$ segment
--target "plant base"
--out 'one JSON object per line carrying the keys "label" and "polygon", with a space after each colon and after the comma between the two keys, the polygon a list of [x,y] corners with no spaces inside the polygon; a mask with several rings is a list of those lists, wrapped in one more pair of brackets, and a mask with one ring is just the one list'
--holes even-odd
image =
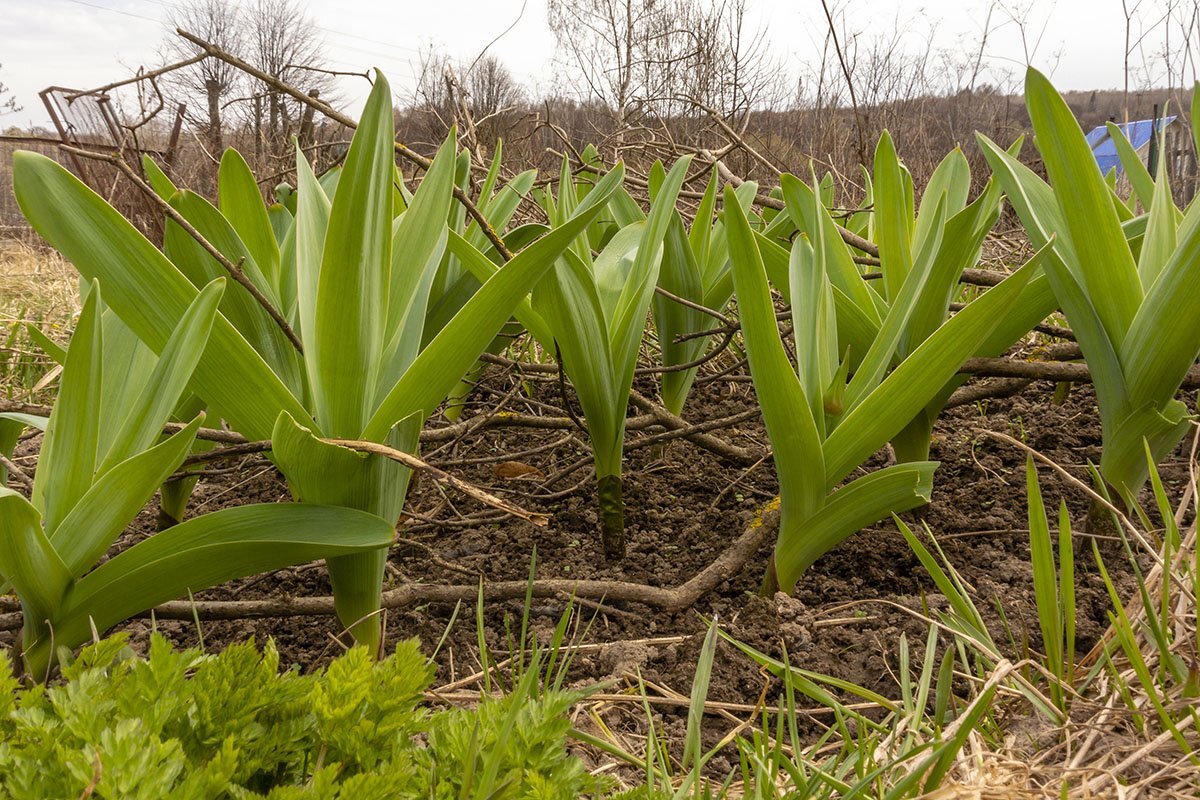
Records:
{"label": "plant base", "polygon": [[599,477],[597,490],[601,519],[600,523],[602,548],[609,559],[616,560],[622,559],[625,553],[624,509],[622,485],[622,477],[613,475]]}

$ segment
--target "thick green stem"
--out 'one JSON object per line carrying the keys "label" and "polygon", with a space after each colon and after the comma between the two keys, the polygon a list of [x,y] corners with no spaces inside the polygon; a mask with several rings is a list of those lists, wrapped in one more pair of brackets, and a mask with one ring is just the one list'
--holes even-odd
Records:
{"label": "thick green stem", "polygon": [[[23,628],[15,644],[15,652],[22,653],[25,673],[28,677],[40,683],[48,680],[53,652],[53,638],[48,626],[42,625],[35,628],[27,622]],[[24,644],[30,641],[35,643],[24,649]]]}
{"label": "thick green stem", "polygon": [[[364,455],[320,440],[307,428],[299,425],[289,417],[281,416],[272,437],[274,459],[287,478],[294,500],[301,502],[343,506],[372,513],[395,525],[400,518],[412,471],[406,467],[379,455]],[[381,646],[382,624],[380,609],[383,577],[387,558],[386,548],[373,552],[327,559],[337,616],[357,643],[366,646],[371,653],[378,654]],[[417,452],[421,420],[420,415],[412,415],[399,423],[386,438],[386,445],[410,453]]]}
{"label": "thick green stem", "polygon": [[387,550],[379,550],[373,552],[329,559],[326,561],[333,591],[335,610],[340,621],[357,644],[365,646],[371,654],[379,655],[382,643],[381,596],[383,575],[387,558]]}
{"label": "thick green stem", "polygon": [[772,598],[779,590],[779,584],[774,555],[773,553],[766,569],[761,583],[759,592],[760,596],[767,598]]}
{"label": "thick green stem", "polygon": [[891,444],[898,464],[929,461],[932,432],[932,421],[926,413],[922,412],[892,439]]}
{"label": "thick green stem", "polygon": [[622,491],[622,478],[618,475],[607,475],[598,477],[598,496],[601,519],[601,539],[604,552],[609,559],[622,559],[625,554],[624,507]]}

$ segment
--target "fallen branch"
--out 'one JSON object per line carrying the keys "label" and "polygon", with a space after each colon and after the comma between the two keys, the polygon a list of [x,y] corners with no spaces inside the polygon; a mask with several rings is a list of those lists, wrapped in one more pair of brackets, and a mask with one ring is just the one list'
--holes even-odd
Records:
{"label": "fallen branch", "polygon": [[[706,431],[722,427],[755,417],[759,414],[757,408],[717,421],[692,425],[631,388],[630,403],[651,415],[673,435],[659,434],[654,441],[663,441],[674,438],[685,438],[726,460],[743,465],[749,465],[760,459],[763,454],[732,445],[716,437],[709,435]],[[650,443],[642,439],[643,445]]]}
{"label": "fallen branch", "polygon": [[[1072,382],[1089,383],[1093,381],[1088,366],[1083,363],[1072,363],[1037,361],[1024,361],[1002,358],[973,358],[964,363],[958,372],[980,376],[1023,378],[1035,380],[1048,380],[1058,382]],[[1182,382],[1181,389],[1191,389],[1200,388],[1200,367],[1193,365]]]}
{"label": "fallen branch", "polygon": [[437,482],[455,489],[483,503],[525,520],[540,527],[545,527],[548,523],[548,515],[527,511],[458,478],[430,464],[415,456],[379,443],[357,440],[335,439],[321,439],[323,442],[365,453],[379,455],[402,464],[414,470],[425,472]]}
{"label": "fallen branch", "polygon": [[[723,582],[734,577],[747,565],[778,525],[777,501],[766,506],[737,540],[705,569],[674,589],[621,581],[553,579],[528,581],[502,581],[460,585],[432,585],[411,583],[383,592],[380,606],[385,609],[403,608],[430,603],[472,602],[481,595],[490,601],[524,598],[528,592],[533,597],[566,596],[636,603],[672,613],[686,610]],[[334,600],[331,596],[274,598],[232,601],[174,601],[162,604],[139,614],[138,618],[221,620],[273,617],[330,616],[335,615]],[[13,630],[21,626],[20,613],[0,615],[0,630]]]}

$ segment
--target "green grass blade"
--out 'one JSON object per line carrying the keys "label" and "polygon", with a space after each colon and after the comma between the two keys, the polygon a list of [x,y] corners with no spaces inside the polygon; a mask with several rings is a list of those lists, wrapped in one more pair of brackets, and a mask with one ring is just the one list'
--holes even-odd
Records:
{"label": "green grass blade", "polygon": [[[1030,533],[1031,560],[1035,598],[1044,651],[1048,667],[1060,680],[1064,678],[1064,656],[1063,652],[1064,632],[1062,628],[1063,612],[1060,602],[1058,571],[1055,564],[1048,521],[1038,479],[1037,471],[1031,455],[1026,458],[1026,484]],[[1061,709],[1062,703],[1060,685],[1051,685],[1051,694]]]}

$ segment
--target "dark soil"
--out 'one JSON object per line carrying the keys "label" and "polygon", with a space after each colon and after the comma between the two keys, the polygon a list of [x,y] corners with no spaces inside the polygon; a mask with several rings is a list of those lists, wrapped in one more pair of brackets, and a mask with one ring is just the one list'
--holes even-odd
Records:
{"label": "dark soil", "polygon": [[[496,515],[423,480],[410,495],[408,509],[443,526],[411,518],[401,533],[420,544],[399,544],[393,549],[391,581],[475,584],[481,575],[490,580],[525,580],[536,551],[536,577],[617,579],[674,587],[704,568],[736,538],[777,488],[770,461],[751,469],[729,465],[686,441],[632,450],[626,468],[628,556],[620,563],[607,563],[600,549],[593,480],[550,502],[536,495],[565,490],[590,474],[584,468],[543,489],[544,478],[585,454],[579,439],[518,459],[538,471],[518,478],[497,478],[496,462],[464,464],[469,459],[498,459],[562,439],[567,432],[494,428],[442,449],[426,447],[426,458],[524,507],[552,515],[551,525],[541,528],[513,519],[480,523],[457,515]],[[688,695],[707,619],[715,616],[732,636],[776,658],[787,652],[792,663],[896,697],[897,648],[900,635],[907,635],[917,662],[929,628],[916,614],[945,607],[932,582],[890,521],[855,535],[812,567],[793,597],[760,598],[756,593],[770,548],[686,613],[668,614],[635,605],[576,607],[576,632],[584,642],[603,645],[577,654],[567,682],[583,686],[604,679],[631,686],[637,678]],[[1100,456],[1100,422],[1090,387],[1076,387],[1063,405],[1052,404],[1052,385],[1035,383],[1022,396],[952,409],[937,423],[932,457],[941,461],[930,506],[905,517],[915,531],[926,524],[968,586],[1002,648],[1018,657],[1039,643],[1029,557],[1023,452],[980,433],[986,429],[1011,433],[1086,480],[1086,464]],[[475,673],[479,662],[474,606],[465,603],[448,634],[453,605],[431,605],[393,610],[386,619],[388,641],[417,636],[429,652],[447,635],[437,659],[439,683]],[[250,636],[274,639],[284,661],[308,669],[322,665],[341,648],[334,618],[286,618],[202,623],[203,643],[210,650]],[[205,478],[195,492],[192,513],[238,504],[287,500],[287,487],[264,459],[253,457],[231,471]],[[329,594],[323,566],[307,565],[203,592],[197,600]],[[779,689],[752,660],[721,644],[708,697],[749,705]],[[1077,651],[1086,653],[1106,626],[1107,597],[1089,555],[1079,563]],[[748,383],[697,386],[685,416],[694,421],[730,415],[754,402]],[[487,643],[502,658],[520,627],[522,601],[489,602],[483,615]],[[1049,510],[1065,498],[1077,530],[1083,527],[1088,499],[1043,468],[1042,483]],[[540,639],[547,640],[568,604],[565,600],[533,600],[529,621]],[[715,434],[745,448],[762,450],[766,439],[759,421]],[[1187,475],[1184,453],[1175,453],[1161,468],[1169,493],[1177,499]],[[193,623],[159,621],[157,628],[181,645],[196,645],[200,634]],[[1127,590],[1129,583],[1120,552],[1108,544],[1105,561]],[[154,523],[150,508],[122,543],[143,537]],[[141,619],[122,626],[140,644],[152,628]],[[686,713],[667,710],[667,729],[681,729]],[[502,386],[478,395],[483,408],[508,389]],[[644,644],[639,639],[686,636],[668,644]],[[556,390],[547,386],[545,402],[560,403]],[[629,719],[641,717],[640,706],[621,712]],[[881,453],[871,467],[887,463]]]}

